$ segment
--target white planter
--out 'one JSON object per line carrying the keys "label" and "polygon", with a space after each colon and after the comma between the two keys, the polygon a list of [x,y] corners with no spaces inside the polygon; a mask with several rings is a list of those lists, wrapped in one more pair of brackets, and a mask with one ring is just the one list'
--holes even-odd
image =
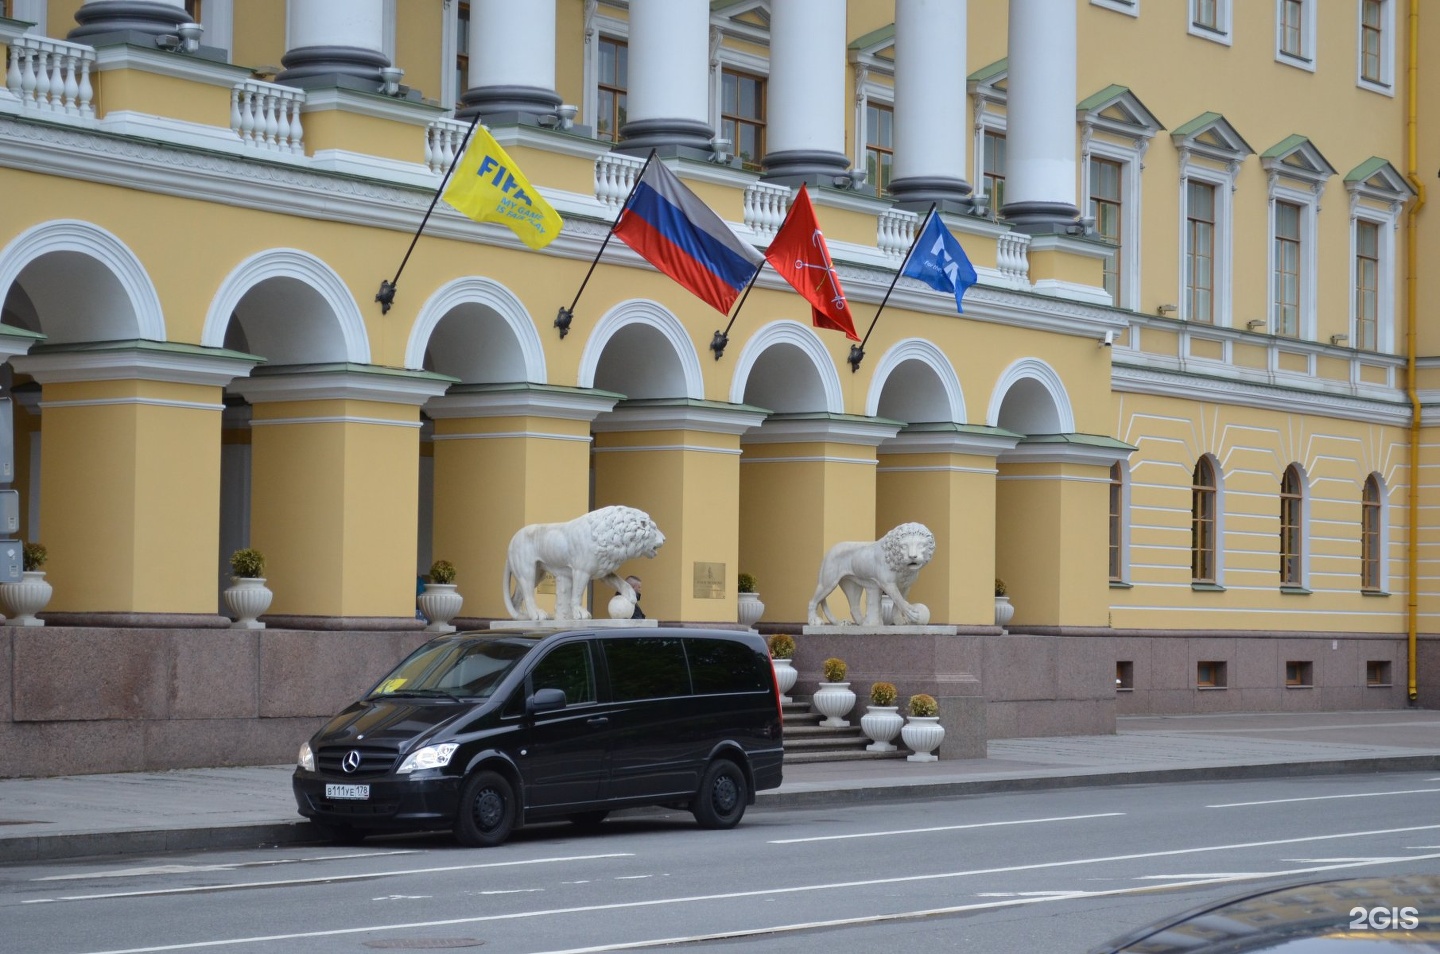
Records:
{"label": "white planter", "polygon": [[1015,608],[1007,596],[995,596],[995,623],[1003,629],[1009,624],[1015,613]]}
{"label": "white planter", "polygon": [[34,615],[46,606],[52,595],[52,586],[45,580],[43,571],[23,571],[21,582],[0,584],[0,601],[3,605],[10,625],[29,626],[43,626],[45,622]]}
{"label": "white planter", "polygon": [[759,593],[738,593],[737,618],[739,623],[748,627],[753,627],[763,614],[765,607],[758,594]]}
{"label": "white planter", "polygon": [[798,678],[798,672],[793,668],[792,660],[772,658],[772,664],[775,674],[776,680],[781,696],[780,703],[785,704],[793,702],[792,698],[788,696],[788,692],[793,688]]}
{"label": "white planter", "polygon": [[861,728],[865,735],[872,740],[871,744],[866,746],[866,751],[877,752],[893,752],[898,750],[892,741],[901,733],[904,723],[904,718],[898,714],[898,708],[894,706],[885,706],[867,705],[867,710],[861,719]]}
{"label": "white planter", "polygon": [[436,633],[455,633],[456,627],[449,622],[458,615],[463,603],[463,598],[456,590],[456,584],[426,583],[424,590],[417,598],[418,607],[428,621],[425,631]]}
{"label": "white planter", "polygon": [[911,716],[901,730],[901,738],[905,745],[915,753],[907,757],[907,761],[937,761],[939,757],[931,753],[942,743],[945,733],[944,727],[939,724],[938,716],[928,717]]}
{"label": "white planter", "polygon": [[849,727],[850,723],[843,718],[854,706],[856,699],[854,692],[850,690],[848,682],[820,682],[812,700],[812,707],[826,717],[820,724],[823,726],[840,728]]}
{"label": "white planter", "polygon": [[242,629],[262,629],[266,626],[256,618],[267,611],[273,599],[273,592],[267,587],[265,578],[243,577],[232,577],[232,586],[223,591],[223,597],[227,608],[236,619],[231,623],[231,628]]}

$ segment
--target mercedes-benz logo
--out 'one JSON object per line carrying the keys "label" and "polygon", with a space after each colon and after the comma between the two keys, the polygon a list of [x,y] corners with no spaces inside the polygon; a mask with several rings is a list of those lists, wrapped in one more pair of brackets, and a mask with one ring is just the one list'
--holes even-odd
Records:
{"label": "mercedes-benz logo", "polygon": [[350,749],[344,756],[341,763],[342,770],[347,774],[352,773],[358,770],[362,761],[362,755],[357,749]]}

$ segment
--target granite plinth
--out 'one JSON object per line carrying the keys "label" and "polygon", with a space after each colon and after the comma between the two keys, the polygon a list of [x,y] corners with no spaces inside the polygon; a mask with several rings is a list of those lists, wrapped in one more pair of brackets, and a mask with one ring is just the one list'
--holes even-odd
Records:
{"label": "granite plinth", "polygon": [[843,625],[807,625],[801,628],[801,635],[880,635],[955,636],[960,633],[957,625],[897,625],[874,627],[853,624]]}
{"label": "granite plinth", "polygon": [[490,631],[505,632],[551,632],[569,630],[583,630],[633,628],[658,628],[659,622],[653,619],[592,619],[588,620],[493,620],[489,625]]}

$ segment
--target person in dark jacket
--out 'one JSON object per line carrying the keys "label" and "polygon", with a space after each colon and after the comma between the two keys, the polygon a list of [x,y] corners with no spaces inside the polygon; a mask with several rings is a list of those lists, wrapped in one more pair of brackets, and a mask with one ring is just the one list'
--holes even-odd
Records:
{"label": "person in dark jacket", "polygon": [[626,581],[630,584],[635,593],[635,606],[631,618],[634,619],[645,619],[646,615],[641,609],[639,603],[640,602],[642,581],[639,577],[631,575],[626,577]]}

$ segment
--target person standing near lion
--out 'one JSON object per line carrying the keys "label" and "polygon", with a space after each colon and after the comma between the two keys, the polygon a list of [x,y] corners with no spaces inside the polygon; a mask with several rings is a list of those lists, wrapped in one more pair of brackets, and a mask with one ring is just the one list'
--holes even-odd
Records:
{"label": "person standing near lion", "polygon": [[513,619],[539,621],[549,617],[536,603],[536,588],[546,572],[556,580],[555,620],[584,620],[592,617],[581,601],[591,580],[603,580],[632,603],[638,601],[638,592],[615,572],[626,561],[640,557],[653,558],[666,538],[646,512],[630,507],[616,505],[604,507],[563,523],[529,524],[516,532],[509,543],[502,585],[505,606]]}

